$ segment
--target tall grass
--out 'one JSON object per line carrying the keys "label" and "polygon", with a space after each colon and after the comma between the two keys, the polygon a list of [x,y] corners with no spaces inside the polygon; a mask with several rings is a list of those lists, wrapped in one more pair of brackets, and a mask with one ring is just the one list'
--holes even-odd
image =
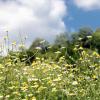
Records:
{"label": "tall grass", "polygon": [[[80,56],[74,64],[68,63],[64,56],[60,57],[57,62],[51,59],[45,59],[42,57],[36,57],[36,60],[31,63],[27,65],[25,61],[21,61],[19,57],[20,52],[16,51],[17,52],[13,51],[13,55],[12,56],[9,52],[9,42],[5,42],[9,40],[8,36],[7,34],[7,38],[4,39],[6,47],[8,43],[8,47],[7,49],[8,55],[5,57],[4,55],[1,59],[0,66],[0,100],[100,100],[100,56],[97,52],[89,50],[85,50],[85,49],[79,46],[75,46],[74,50],[77,54],[78,52]],[[27,54],[24,49],[24,42],[22,41],[20,45],[21,51],[22,49],[24,53],[25,51],[25,56],[27,56]],[[16,42],[13,42],[12,45],[13,50],[17,48]],[[56,56],[59,56],[60,52],[56,51]],[[36,54],[39,52],[37,49]],[[74,58],[69,57],[72,59]],[[25,59],[28,60],[30,59]]]}

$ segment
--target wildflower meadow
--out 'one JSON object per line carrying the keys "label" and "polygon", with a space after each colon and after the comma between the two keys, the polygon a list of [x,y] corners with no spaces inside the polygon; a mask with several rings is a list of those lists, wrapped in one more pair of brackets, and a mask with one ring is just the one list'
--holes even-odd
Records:
{"label": "wildflower meadow", "polygon": [[[74,44],[73,49],[74,55],[74,56],[72,56],[68,55],[67,49],[68,48],[63,46],[58,49],[54,49],[54,52],[52,49],[52,45],[47,46],[49,47],[48,48],[47,52],[45,47],[45,52],[44,54],[42,50],[41,52],[42,47],[37,47],[34,49],[34,53],[29,54],[26,50],[25,47],[25,41],[22,42],[18,45],[15,41],[10,44],[12,46],[10,50],[8,46],[9,39],[8,34],[4,39],[4,46],[1,46],[0,68],[0,100],[100,100],[100,55],[96,50],[92,50],[84,48],[80,43],[81,37],[79,40],[78,44]],[[38,43],[45,45],[44,41],[42,41]],[[92,38],[92,36],[88,36],[88,40]],[[7,54],[3,53],[6,49]],[[73,57],[77,54],[77,58]],[[29,59],[34,58],[31,60]]]}

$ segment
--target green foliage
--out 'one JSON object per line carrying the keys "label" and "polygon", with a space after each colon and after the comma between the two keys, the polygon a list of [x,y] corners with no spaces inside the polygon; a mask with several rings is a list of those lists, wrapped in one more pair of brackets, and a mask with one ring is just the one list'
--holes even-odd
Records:
{"label": "green foliage", "polygon": [[79,37],[84,38],[87,36],[92,34],[93,32],[93,30],[89,27],[82,27],[81,29],[80,27],[79,33]]}
{"label": "green foliage", "polygon": [[34,61],[32,60],[35,60],[35,57],[34,52],[27,50],[19,52],[19,56],[17,57],[19,57],[21,62],[25,62],[26,64],[30,64]]}
{"label": "green foliage", "polygon": [[67,41],[67,35],[65,34],[59,34],[61,35],[57,35],[55,41],[54,46],[58,46],[59,48],[63,47],[67,47],[67,43],[68,39]]}
{"label": "green foliage", "polygon": [[32,50],[36,49],[36,47],[41,47],[44,51],[44,48],[48,46],[49,44],[49,42],[41,38],[36,38],[38,39],[35,39],[29,49],[29,50],[33,51]]}
{"label": "green foliage", "polygon": [[44,40],[40,38],[36,38],[38,39],[35,39],[29,49],[32,50],[36,49],[35,48],[40,46],[41,45],[40,42]]}
{"label": "green foliage", "polygon": [[95,30],[97,31],[92,34],[93,38],[92,40],[93,42],[93,46],[97,48],[100,54],[100,30],[98,29],[99,30]]}
{"label": "green foliage", "polygon": [[91,48],[92,43],[92,39],[89,39],[88,36],[92,36],[93,32],[91,28],[87,27],[84,27],[80,28],[79,32],[72,34],[72,42],[75,44],[79,43],[77,44],[81,43],[79,44],[86,48]]}
{"label": "green foliage", "polygon": [[[58,51],[55,53],[56,57],[59,56],[57,62],[52,60],[53,59],[45,59],[42,57],[40,58],[38,57],[37,56],[35,61],[33,61],[31,65],[28,65],[24,62],[20,60],[19,55],[20,54],[24,55],[24,53],[20,52],[15,53],[11,52],[7,57],[5,57],[0,65],[0,99],[3,100],[45,100],[71,100],[88,100],[86,99],[95,100],[99,100],[100,96],[100,66],[99,59],[100,61],[100,56],[97,52],[89,50],[85,50],[84,48],[76,46],[74,49],[76,52],[80,52],[80,57],[76,60],[74,64],[67,62],[67,61],[64,56],[61,56],[61,52]],[[69,58],[72,59],[72,57]]]}
{"label": "green foliage", "polygon": [[9,54],[11,60],[12,59],[16,64],[18,59],[20,62],[24,62],[26,64],[30,64],[34,61],[32,60],[35,60],[35,56],[34,52],[27,50],[21,50],[23,51],[15,52],[11,52],[13,51],[9,52],[8,56]]}
{"label": "green foliage", "polygon": [[100,96],[100,56],[99,51],[100,31],[98,28],[96,32],[95,31],[93,34],[89,34],[92,33],[91,29],[86,28],[82,28],[77,34],[73,34],[72,39],[73,40],[68,40],[66,34],[61,34],[57,36],[54,43],[50,45],[46,40],[42,39],[39,38],[34,41],[33,42],[29,49],[25,49],[25,43],[21,44],[21,49],[18,51],[12,51],[16,49],[16,44],[14,41],[13,46],[13,50],[8,52],[8,56],[1,56],[0,59],[0,100],[99,100]]}

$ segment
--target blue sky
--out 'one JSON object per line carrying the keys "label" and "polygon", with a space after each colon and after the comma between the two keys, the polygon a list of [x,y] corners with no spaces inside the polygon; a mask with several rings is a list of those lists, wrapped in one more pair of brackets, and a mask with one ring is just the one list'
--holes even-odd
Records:
{"label": "blue sky", "polygon": [[9,34],[11,42],[15,41],[18,42],[19,42],[20,38],[19,37],[19,33],[21,34],[22,38],[28,37],[26,44],[28,46],[31,44],[34,39],[38,37],[43,38],[44,38],[50,41],[54,39],[56,35],[57,35],[66,31],[74,32],[75,31],[79,31],[77,30],[81,27],[88,26],[94,29],[94,30],[98,27],[100,27],[100,20],[99,22],[100,14],[100,0],[5,0],[5,3],[4,0],[0,0],[0,43],[2,43],[3,39],[3,37],[7,34],[5,34],[7,30],[9,33]]}
{"label": "blue sky", "polygon": [[81,27],[86,27],[84,26],[90,27],[94,30],[99,27],[100,27],[100,10],[98,9],[94,9],[89,11],[85,11],[82,9],[78,8],[74,5],[72,1],[68,3],[67,2],[68,12],[68,16],[64,18],[65,23],[69,31],[75,31],[76,29],[76,31]]}

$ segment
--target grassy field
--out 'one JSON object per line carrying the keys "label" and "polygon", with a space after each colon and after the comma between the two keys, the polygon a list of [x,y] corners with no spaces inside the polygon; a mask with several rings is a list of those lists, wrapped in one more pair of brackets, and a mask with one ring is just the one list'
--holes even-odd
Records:
{"label": "grassy field", "polygon": [[0,0],[0,100],[100,100],[100,0]]}
{"label": "grassy field", "polygon": [[[36,57],[36,60],[33,60],[32,64],[28,64],[28,65],[23,61],[20,60],[18,56],[20,52],[16,52],[12,55],[8,54],[7,57],[3,57],[1,58],[0,69],[0,100],[100,100],[100,56],[97,52],[93,51],[87,51],[81,47],[79,48],[75,48],[73,49],[77,51],[81,50],[80,54],[81,56],[76,60],[74,64],[68,63],[67,64],[66,60],[64,56],[62,56],[57,60],[59,61],[55,61],[51,59],[45,59],[42,57]],[[60,53],[61,52],[56,52],[57,57]]]}

